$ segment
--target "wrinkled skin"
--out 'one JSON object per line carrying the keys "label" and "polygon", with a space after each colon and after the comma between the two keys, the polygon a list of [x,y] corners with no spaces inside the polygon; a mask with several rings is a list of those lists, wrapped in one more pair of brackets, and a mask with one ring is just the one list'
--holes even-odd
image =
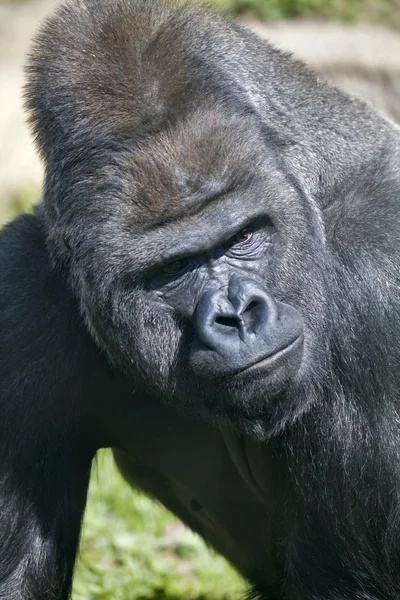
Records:
{"label": "wrinkled skin", "polygon": [[399,130],[365,104],[326,84],[298,62],[233,23],[207,13],[154,0],[108,0],[95,4],[85,0],[62,7],[40,32],[27,66],[27,108],[46,171],[43,199],[32,215],[25,215],[6,227],[0,235],[0,400],[3,418],[0,426],[1,528],[0,596],[11,600],[68,599],[92,458],[100,447],[113,447],[118,466],[128,481],[159,499],[231,561],[251,581],[251,597],[267,600],[398,600],[400,595],[399,554],[400,343]]}

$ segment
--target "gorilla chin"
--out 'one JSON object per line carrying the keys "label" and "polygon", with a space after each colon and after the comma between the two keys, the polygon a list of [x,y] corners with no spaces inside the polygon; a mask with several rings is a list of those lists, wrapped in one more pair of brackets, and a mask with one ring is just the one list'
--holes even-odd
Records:
{"label": "gorilla chin", "polygon": [[[197,373],[197,380],[199,384],[199,394],[195,400],[200,416],[205,420],[215,424],[215,415],[218,414],[218,423],[241,434],[246,433],[254,438],[264,440],[276,429],[275,419],[280,410],[278,405],[287,406],[288,402],[288,390],[293,390],[296,384],[299,372],[303,364],[305,336],[303,332],[294,331],[296,338],[284,347],[277,350],[241,369],[222,376],[216,373],[219,369],[218,363],[224,358],[220,356],[214,356],[215,376],[208,372],[201,373],[205,361],[198,360],[193,362],[192,367]],[[190,383],[192,392],[190,396],[194,395],[193,379]],[[193,404],[188,411],[193,416]],[[189,398],[187,390],[183,396]]]}

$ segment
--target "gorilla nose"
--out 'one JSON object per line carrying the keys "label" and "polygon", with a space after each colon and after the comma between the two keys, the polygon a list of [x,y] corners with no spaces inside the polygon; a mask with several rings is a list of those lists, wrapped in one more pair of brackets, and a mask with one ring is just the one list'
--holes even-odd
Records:
{"label": "gorilla nose", "polygon": [[227,366],[231,369],[243,369],[256,363],[286,347],[301,335],[303,328],[303,322],[299,313],[289,306],[276,301],[270,293],[260,284],[250,279],[243,279],[235,278],[230,281],[229,286],[215,290],[207,290],[202,296],[198,304],[195,316],[195,327],[199,341],[210,350],[215,352],[227,361]]}
{"label": "gorilla nose", "polygon": [[229,287],[205,292],[199,302],[196,313],[196,327],[199,338],[207,346],[221,354],[226,355],[232,352],[238,352],[240,344],[247,342],[261,333],[261,329],[270,321],[276,319],[277,313],[276,303],[271,295],[269,294],[256,283],[251,280],[239,280],[235,279],[230,282]]}

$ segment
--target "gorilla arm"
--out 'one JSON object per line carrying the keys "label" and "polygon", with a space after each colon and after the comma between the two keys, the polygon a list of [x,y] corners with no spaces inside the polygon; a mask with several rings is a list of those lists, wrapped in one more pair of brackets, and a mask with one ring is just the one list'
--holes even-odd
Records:
{"label": "gorilla arm", "polygon": [[[63,599],[68,598],[92,458],[100,442],[87,422],[91,400],[101,401],[102,388],[108,390],[111,382],[109,371],[82,330],[77,312],[68,289],[50,266],[40,218],[33,215],[25,215],[0,232],[0,382],[1,430],[0,459],[0,532],[1,541],[0,596],[10,600]],[[90,378],[97,364],[96,378]]]}

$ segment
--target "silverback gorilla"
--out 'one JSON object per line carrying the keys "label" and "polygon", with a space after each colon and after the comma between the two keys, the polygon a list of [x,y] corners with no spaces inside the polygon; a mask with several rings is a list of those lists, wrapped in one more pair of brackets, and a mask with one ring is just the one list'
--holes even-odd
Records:
{"label": "silverback gorilla", "polygon": [[250,597],[265,600],[399,600],[400,587],[400,131],[368,105],[325,83],[305,66],[234,23],[202,10],[160,0],[72,0],[50,19],[37,37],[28,65],[27,106],[45,168],[44,195],[34,214],[21,216],[2,231],[0,239],[0,506],[0,597],[9,600],[61,600],[68,599],[92,459],[100,447],[113,447],[118,466],[129,481],[161,501],[238,568],[253,586]]}

